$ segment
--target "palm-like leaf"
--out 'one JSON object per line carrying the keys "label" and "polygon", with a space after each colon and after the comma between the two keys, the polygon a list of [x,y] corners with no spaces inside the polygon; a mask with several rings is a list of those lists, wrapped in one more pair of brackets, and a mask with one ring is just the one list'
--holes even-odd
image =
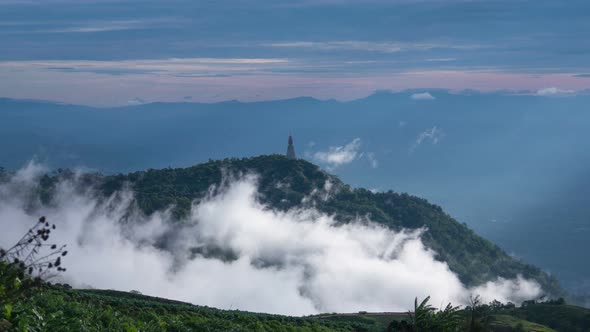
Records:
{"label": "palm-like leaf", "polygon": [[444,310],[438,311],[435,315],[435,319],[437,330],[444,332],[452,332],[457,331],[461,323],[462,318],[459,306],[453,306],[449,303]]}
{"label": "palm-like leaf", "polygon": [[462,318],[459,306],[453,306],[449,303],[444,309],[438,311],[429,304],[430,296],[427,296],[419,305],[417,297],[415,298],[414,305],[414,312],[408,312],[409,320],[411,325],[415,331],[429,331],[452,332],[458,331],[461,324]]}

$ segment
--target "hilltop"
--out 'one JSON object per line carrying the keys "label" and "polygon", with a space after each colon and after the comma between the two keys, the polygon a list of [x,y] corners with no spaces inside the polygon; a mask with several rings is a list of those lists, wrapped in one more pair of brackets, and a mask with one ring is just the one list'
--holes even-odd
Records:
{"label": "hilltop", "polygon": [[[285,210],[302,206],[312,206],[322,212],[332,215],[342,224],[361,218],[366,218],[394,230],[426,228],[422,238],[425,245],[436,252],[436,259],[446,262],[466,286],[475,286],[499,277],[511,279],[521,275],[526,278],[536,280],[550,296],[561,296],[563,292],[556,280],[536,267],[522,262],[510,256],[498,246],[476,234],[473,230],[449,216],[441,207],[430,203],[426,200],[406,193],[386,192],[376,192],[347,185],[335,176],[326,172],[316,165],[301,159],[293,160],[280,155],[267,155],[251,158],[212,161],[186,168],[153,169],[125,174],[105,175],[96,173],[81,175],[82,183],[95,188],[99,195],[107,197],[124,188],[132,188],[137,205],[147,215],[172,207],[174,218],[180,223],[190,211],[191,202],[203,199],[212,187],[220,188],[228,178],[248,174],[257,174],[260,202],[274,209]],[[55,184],[61,179],[75,176],[71,171],[62,170],[41,177],[40,196],[45,203],[50,203]]]}

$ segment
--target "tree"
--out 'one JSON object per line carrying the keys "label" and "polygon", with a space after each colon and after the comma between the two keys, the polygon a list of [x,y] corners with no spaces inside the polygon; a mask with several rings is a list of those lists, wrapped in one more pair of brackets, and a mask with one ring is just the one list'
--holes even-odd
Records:
{"label": "tree", "polygon": [[430,296],[428,296],[418,305],[418,298],[415,298],[414,311],[408,313],[409,322],[403,321],[400,322],[394,321],[388,326],[388,331],[405,332],[437,331],[444,332],[453,332],[458,331],[460,324],[461,326],[462,319],[459,308],[451,305],[450,303],[442,310],[438,310],[438,311],[429,304]]}
{"label": "tree", "polygon": [[490,306],[486,304],[482,304],[480,295],[472,296],[471,294],[470,299],[470,305],[465,308],[465,310],[468,314],[468,324],[465,328],[465,330],[472,332],[487,331],[490,320]]}
{"label": "tree", "polygon": [[434,318],[435,323],[434,325],[438,331],[448,332],[457,331],[462,322],[462,317],[459,306],[452,306],[450,302],[444,309],[435,313]]}
{"label": "tree", "polygon": [[408,313],[410,318],[410,323],[414,326],[416,331],[428,331],[432,330],[433,318],[433,312],[436,310],[427,302],[430,300],[430,296],[427,296],[418,306],[418,300],[419,299],[415,298],[414,313]]}

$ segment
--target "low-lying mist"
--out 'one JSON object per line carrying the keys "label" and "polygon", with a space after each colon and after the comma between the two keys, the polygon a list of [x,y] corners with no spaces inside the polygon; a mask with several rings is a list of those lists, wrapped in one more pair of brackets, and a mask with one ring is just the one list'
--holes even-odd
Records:
{"label": "low-lying mist", "polygon": [[221,308],[296,315],[324,312],[389,311],[404,311],[412,308],[414,299],[430,295],[435,306],[448,303],[466,304],[470,294],[480,294],[485,301],[493,300],[519,302],[539,296],[542,290],[536,282],[519,278],[512,280],[499,279],[474,288],[466,288],[445,263],[435,260],[435,253],[424,246],[420,238],[425,229],[396,232],[365,220],[339,225],[334,219],[311,208],[303,208],[280,212],[263,205],[257,199],[257,179],[252,174],[235,178],[198,203],[193,203],[190,217],[182,222],[174,222],[166,210],[147,217],[134,207],[133,194],[130,190],[119,192],[106,200],[97,198],[91,189],[80,191],[76,180],[59,182],[52,205],[30,203],[42,169],[34,165],[28,165],[0,187],[0,246],[4,247],[16,242],[40,215],[44,215],[59,228],[51,234],[51,242],[67,244],[69,253],[64,263],[68,270],[58,278],[74,286],[124,290],[137,290],[145,294]]}

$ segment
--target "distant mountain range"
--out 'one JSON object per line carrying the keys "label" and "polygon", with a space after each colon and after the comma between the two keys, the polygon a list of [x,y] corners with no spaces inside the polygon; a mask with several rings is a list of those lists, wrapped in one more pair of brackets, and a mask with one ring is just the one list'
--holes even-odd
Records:
{"label": "distant mountain range", "polygon": [[[262,154],[286,152],[287,135],[292,131],[299,156],[324,166],[348,183],[378,191],[408,192],[423,197],[444,207],[450,214],[501,246],[510,254],[538,265],[562,281],[567,288],[579,292],[590,292],[590,266],[581,263],[589,249],[590,219],[588,188],[590,156],[588,131],[590,118],[587,108],[590,96],[546,97],[497,93],[485,94],[474,92],[451,93],[443,90],[428,90],[429,98],[414,96],[422,91],[378,92],[366,98],[349,102],[325,101],[305,97],[286,100],[248,103],[233,101],[212,104],[192,103],[155,103],[108,109],[34,101],[0,99],[0,165],[8,169],[19,168],[33,157],[51,167],[83,167],[109,174],[149,168],[182,167],[228,156],[245,157]],[[347,158],[337,160],[326,158],[328,153],[347,153]]]}

